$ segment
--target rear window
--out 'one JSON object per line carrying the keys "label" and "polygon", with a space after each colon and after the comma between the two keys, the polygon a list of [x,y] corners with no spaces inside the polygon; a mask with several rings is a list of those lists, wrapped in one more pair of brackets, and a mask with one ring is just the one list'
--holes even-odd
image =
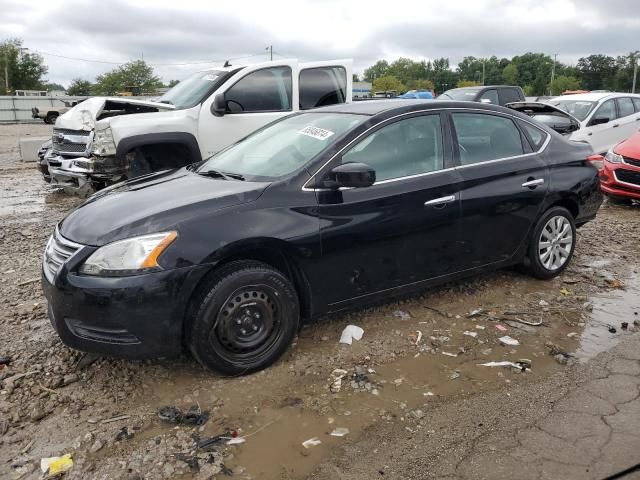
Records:
{"label": "rear window", "polygon": [[320,67],[301,70],[299,78],[300,92],[300,109],[309,109],[329,105],[344,103],[346,95],[346,70],[342,67]]}

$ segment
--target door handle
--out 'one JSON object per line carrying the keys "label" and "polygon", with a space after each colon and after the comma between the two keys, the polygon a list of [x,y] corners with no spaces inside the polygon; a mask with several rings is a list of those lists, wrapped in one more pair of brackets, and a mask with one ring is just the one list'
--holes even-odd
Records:
{"label": "door handle", "polygon": [[614,123],[613,128],[615,128],[619,127],[619,124],[615,124]]}
{"label": "door handle", "polygon": [[457,199],[455,195],[450,195],[448,196],[441,197],[427,201],[423,204],[426,206],[432,206],[436,207],[440,206],[444,206],[449,203],[453,202]]}
{"label": "door handle", "polygon": [[544,179],[532,179],[534,180],[529,180],[523,183],[522,186],[524,188],[534,188],[540,185],[544,184]]}

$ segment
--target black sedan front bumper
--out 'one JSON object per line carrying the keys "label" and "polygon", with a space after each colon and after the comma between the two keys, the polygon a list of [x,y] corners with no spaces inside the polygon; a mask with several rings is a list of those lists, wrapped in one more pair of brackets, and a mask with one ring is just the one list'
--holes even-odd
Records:
{"label": "black sedan front bumper", "polygon": [[175,356],[183,350],[183,326],[190,298],[198,282],[209,268],[196,266],[127,277],[99,277],[79,275],[69,272],[64,266],[52,284],[43,272],[42,285],[48,304],[49,318],[62,341],[68,346],[78,350],[110,356],[134,359]]}

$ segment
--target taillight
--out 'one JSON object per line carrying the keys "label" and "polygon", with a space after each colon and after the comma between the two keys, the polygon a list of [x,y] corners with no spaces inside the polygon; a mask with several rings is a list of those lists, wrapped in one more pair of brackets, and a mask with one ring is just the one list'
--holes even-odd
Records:
{"label": "taillight", "polygon": [[602,171],[604,167],[604,156],[597,154],[595,154],[588,157],[587,156],[586,162],[596,168],[598,171]]}

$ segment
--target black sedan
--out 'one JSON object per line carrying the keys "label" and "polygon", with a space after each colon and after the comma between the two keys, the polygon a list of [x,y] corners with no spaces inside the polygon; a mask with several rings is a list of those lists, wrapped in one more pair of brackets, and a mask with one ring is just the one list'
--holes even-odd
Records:
{"label": "black sedan", "polygon": [[293,115],[265,127],[198,166],[157,173],[112,186],[95,195],[61,221],[46,247],[43,265],[43,284],[53,325],[64,342],[73,348],[102,354],[136,358],[177,354],[186,346],[203,365],[226,374],[242,374],[264,368],[281,356],[297,333],[300,321],[485,271],[520,264],[536,278],[549,279],[566,269],[574,250],[577,227],[594,218],[603,198],[589,145],[571,142],[526,116],[500,107],[465,102],[388,100],[334,106]]}

